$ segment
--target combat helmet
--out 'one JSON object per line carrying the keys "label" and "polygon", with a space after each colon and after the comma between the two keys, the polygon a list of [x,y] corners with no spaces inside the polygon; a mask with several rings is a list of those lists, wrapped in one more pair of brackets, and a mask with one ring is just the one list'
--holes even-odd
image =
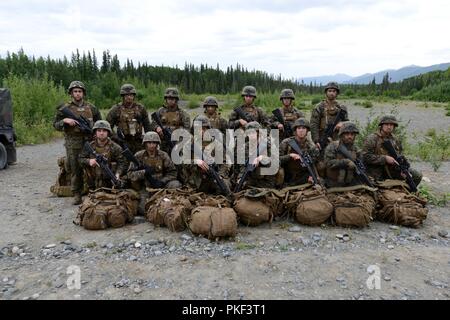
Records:
{"label": "combat helmet", "polygon": [[136,95],[136,91],[135,87],[131,84],[125,84],[121,86],[120,93],[121,96],[129,94],[133,94]]}
{"label": "combat helmet", "polygon": [[288,98],[294,100],[295,100],[295,96],[293,90],[291,89],[283,89],[281,92],[280,96],[280,100],[285,99],[283,98]]}
{"label": "combat helmet", "polygon": [[253,86],[245,86],[242,91],[241,94],[242,98],[244,96],[251,96],[256,98],[256,88]]}
{"label": "combat helmet", "polygon": [[354,133],[359,134],[359,131],[357,127],[353,122],[347,121],[346,122],[345,121],[339,131],[339,136],[340,136],[345,133]]}
{"label": "combat helmet", "polygon": [[304,118],[298,118],[294,123],[292,127],[293,130],[296,130],[296,128],[301,126],[307,128],[309,131],[310,129],[310,125],[309,121]]}
{"label": "combat helmet", "polygon": [[335,89],[339,95],[340,91],[340,88],[337,82],[329,82],[325,87],[324,92],[326,93],[328,89]]}
{"label": "combat helmet", "polygon": [[158,133],[151,131],[150,131],[146,133],[145,134],[143,138],[142,144],[145,144],[147,142],[155,142],[161,144],[161,140],[159,135],[158,134]]}
{"label": "combat helmet", "polygon": [[179,97],[179,92],[177,88],[168,88],[165,90],[164,99],[171,98],[176,98],[178,101]]}
{"label": "combat helmet", "polygon": [[203,107],[206,108],[208,106],[214,106],[218,107],[218,102],[216,98],[212,96],[207,96],[209,97],[206,97],[203,103]]}
{"label": "combat helmet", "polygon": [[253,121],[248,123],[245,126],[245,130],[253,129],[257,130],[258,129],[262,129],[262,126],[260,125],[261,124],[255,121]]}
{"label": "combat helmet", "polygon": [[95,131],[97,129],[103,129],[107,130],[111,135],[112,132],[111,127],[108,121],[104,120],[99,120],[97,121],[96,121],[93,127],[93,131]]}
{"label": "combat helmet", "polygon": [[211,126],[210,121],[208,117],[204,115],[198,115],[194,120],[194,122],[201,122],[202,126],[202,127],[206,127],[210,128]]}
{"label": "combat helmet", "polygon": [[398,126],[398,122],[395,116],[393,115],[386,115],[382,117],[381,118],[379,122],[379,126],[382,126],[384,124],[394,124],[395,128],[396,127]]}
{"label": "combat helmet", "polygon": [[70,95],[72,91],[75,87],[76,88],[82,89],[85,94],[86,94],[86,89],[84,83],[80,81],[72,81],[69,86],[68,88],[68,92]]}

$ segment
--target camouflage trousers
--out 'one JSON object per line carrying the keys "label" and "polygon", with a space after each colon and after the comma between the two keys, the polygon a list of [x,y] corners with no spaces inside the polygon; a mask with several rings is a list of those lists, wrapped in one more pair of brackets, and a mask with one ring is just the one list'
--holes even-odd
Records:
{"label": "camouflage trousers", "polygon": [[83,186],[83,172],[82,168],[79,163],[78,159],[78,155],[82,153],[82,146],[66,145],[66,156],[68,168],[67,168],[70,173],[71,189],[72,193],[81,193]]}

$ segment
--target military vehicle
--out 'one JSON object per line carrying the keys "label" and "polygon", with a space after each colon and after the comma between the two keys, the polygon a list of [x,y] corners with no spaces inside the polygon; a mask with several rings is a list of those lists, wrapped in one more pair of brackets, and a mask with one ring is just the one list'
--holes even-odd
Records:
{"label": "military vehicle", "polygon": [[17,161],[16,154],[16,135],[13,126],[13,107],[12,102],[11,95],[9,90],[4,88],[0,88],[0,170],[5,169],[9,164],[13,164]]}

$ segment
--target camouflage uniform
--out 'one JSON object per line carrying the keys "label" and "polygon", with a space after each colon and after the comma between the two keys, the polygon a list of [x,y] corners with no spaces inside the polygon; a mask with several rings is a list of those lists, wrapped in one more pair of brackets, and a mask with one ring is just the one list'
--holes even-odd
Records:
{"label": "camouflage uniform", "polygon": [[[286,125],[290,125],[292,129],[294,123],[297,119],[305,117],[304,113],[292,106],[287,107],[283,106],[279,108],[283,117],[284,121]],[[290,89],[283,89],[280,95],[280,100],[287,98],[292,99],[290,100],[295,100],[294,92]],[[270,118],[271,126],[273,129],[277,129],[280,123],[276,117],[273,114]],[[284,131],[280,131],[280,142],[289,137],[286,132],[286,130],[282,130]]]}
{"label": "camouflage uniform", "polygon": [[[142,145],[142,140],[143,134],[151,130],[150,122],[147,111],[143,105],[138,103],[134,103],[130,106],[126,106],[121,102],[111,108],[107,116],[107,120],[111,126],[113,130],[115,126],[121,129],[125,136],[125,142],[128,146],[131,152],[135,153],[143,148]],[[121,91],[122,96],[129,93],[136,94],[136,91],[132,85],[127,84],[122,86]]]}
{"label": "camouflage uniform", "polygon": [[[368,136],[365,141],[363,147],[363,155],[364,161],[367,166],[367,173],[377,181],[382,181],[386,179],[392,179],[405,180],[400,174],[400,171],[396,169],[393,165],[388,165],[386,162],[386,155],[389,155],[382,145],[384,140],[390,140],[393,146],[399,155],[401,155],[403,150],[401,142],[395,135],[384,136],[380,128],[377,132]],[[417,170],[410,168],[409,170],[417,187],[421,181],[423,175]],[[394,116],[384,116],[380,121],[380,127],[385,123],[391,123],[397,126],[399,126]]]}
{"label": "camouflage uniform", "polygon": [[[271,146],[270,139],[268,139],[267,142],[266,152],[267,156],[264,156],[259,165],[254,171],[250,173],[244,184],[244,189],[249,187],[266,188],[272,189],[276,187],[277,183],[277,175],[261,175],[261,168],[270,165],[270,154]],[[243,164],[239,164],[235,163],[234,169],[236,174],[237,185],[243,176],[246,170],[246,166]],[[253,129],[261,129],[261,125],[256,122],[251,122],[246,125],[246,130]],[[249,141],[247,140],[244,148],[245,152],[245,160],[249,159],[249,151],[250,153]],[[263,153],[261,149],[261,153]],[[259,150],[259,144],[258,147]]]}
{"label": "camouflage uniform", "polygon": [[[220,194],[221,190],[212,177],[211,177],[196,164],[187,164],[181,165],[181,170],[180,174],[184,183],[197,191],[212,194]],[[226,185],[230,188],[231,184],[229,179],[231,166],[225,163],[214,165],[215,169]],[[210,129],[211,125],[209,119],[204,115],[199,115],[197,120],[202,122],[202,127]],[[199,155],[195,155],[194,148],[194,141],[192,138],[191,147],[191,159],[199,159]],[[212,143],[208,141],[202,141],[202,152],[204,152],[205,148]],[[215,148],[212,152],[211,156],[215,157]],[[225,162],[225,149],[223,149],[224,153],[223,158]],[[204,159],[205,162],[208,162]]]}
{"label": "camouflage uniform", "polygon": [[[191,125],[190,122],[190,118],[189,114],[178,106],[178,105],[174,108],[170,108],[165,105],[155,112],[159,114],[162,123],[164,127],[168,127],[173,131],[177,129],[182,128],[189,130]],[[173,97],[178,100],[179,98],[178,90],[174,88],[168,88],[165,93],[164,98]],[[168,141],[162,140],[160,149],[168,153],[170,148]],[[152,120],[151,125],[151,130],[155,131],[158,126],[156,122]]]}
{"label": "camouflage uniform", "polygon": [[[208,117],[212,129],[217,129],[223,133],[221,134],[225,134],[225,133],[228,128],[228,124],[227,120],[222,117],[221,116],[217,109],[218,109],[218,103],[216,98],[212,97],[206,97],[203,106],[205,108],[204,115]],[[214,106],[216,107],[216,111],[213,115],[209,115],[207,112],[206,107],[208,106]],[[194,120],[195,122],[195,117]]]}
{"label": "camouflage uniform", "polygon": [[[245,104],[238,107],[244,112],[251,121],[256,121],[264,127],[268,128],[270,125],[269,118],[261,108],[254,105],[255,104],[249,105],[245,105]],[[241,118],[236,111],[233,110],[229,117],[229,128],[234,129],[242,128],[239,120],[243,118]],[[247,86],[243,88],[241,96],[249,95],[256,98],[256,89],[251,86]]]}
{"label": "camouflage uniform", "polygon": [[[70,110],[77,116],[82,116],[88,120],[91,128],[96,121],[101,120],[101,115],[97,108],[84,100],[81,105],[78,105],[73,101],[58,106],[53,125],[56,130],[64,132],[65,140],[66,157],[68,166],[67,168],[71,175],[71,190],[75,197],[79,196],[81,194],[83,185],[83,171],[78,161],[78,157],[82,150],[85,142],[90,140],[92,138],[88,134],[82,133],[77,126],[67,126],[63,121],[66,117],[62,114],[61,110],[67,107]],[[74,80],[69,87],[69,94],[75,88],[81,88],[85,91],[84,85],[80,82]]]}
{"label": "camouflage uniform", "polygon": [[[115,174],[122,176],[126,171],[126,163],[122,153],[122,148],[117,144],[108,138],[104,146],[100,146],[97,139],[89,143],[97,153],[103,155],[108,161],[108,166],[111,168],[116,167]],[[88,185],[90,190],[94,190],[102,187],[111,188],[112,184],[110,179],[99,166],[93,167],[89,166],[89,160],[96,158],[84,147],[82,152],[79,156],[79,162],[86,172],[88,180]]]}
{"label": "camouflage uniform", "polygon": [[[167,153],[160,150],[156,150],[155,154],[151,154],[146,150],[141,150],[135,154],[135,156],[139,162],[149,166],[154,170],[152,176],[154,178],[160,181],[164,184],[164,188],[172,189],[181,188],[181,183],[177,179],[177,171],[174,164]],[[128,175],[129,179],[133,182],[145,182],[145,187],[150,188],[155,188],[155,186],[152,186],[149,181],[145,177],[145,170],[135,170],[135,165],[131,162],[128,171]]]}
{"label": "camouflage uniform", "polygon": [[[280,165],[284,168],[285,176],[285,185],[290,186],[299,185],[307,183],[310,175],[307,168],[301,166],[300,161],[293,160],[290,156],[291,152],[297,154],[297,152],[288,144],[292,140],[296,141],[302,151],[308,153],[314,163],[318,161],[320,153],[317,147],[306,137],[301,140],[295,137],[291,137],[283,140],[280,146]],[[309,124],[305,119],[300,119],[296,121],[293,130],[302,125],[309,129]]]}
{"label": "camouflage uniform", "polygon": [[[343,187],[357,185],[361,184],[361,183],[355,172],[355,166],[350,160],[345,158],[338,150],[341,143],[343,143],[342,139],[329,143],[325,150],[324,158],[326,166],[326,177],[325,181],[327,187]],[[362,160],[362,152],[353,144],[345,146],[352,156],[353,160],[359,159]],[[346,124],[342,126],[339,132],[339,136],[346,132],[353,132],[358,133],[356,126],[352,123],[347,122]]]}
{"label": "camouflage uniform", "polygon": [[[331,102],[327,100],[322,100],[313,110],[311,114],[310,124],[311,126],[311,136],[314,143],[317,143],[321,140],[325,133],[326,128],[328,124],[332,124],[335,120],[336,115],[341,108],[343,111],[343,121],[348,121],[348,114],[347,109],[344,105],[340,105],[338,101]],[[339,94],[339,88],[336,83],[329,83],[325,88],[325,93],[328,89],[332,88],[336,89]],[[334,141],[338,139],[338,134],[335,130],[332,139]]]}

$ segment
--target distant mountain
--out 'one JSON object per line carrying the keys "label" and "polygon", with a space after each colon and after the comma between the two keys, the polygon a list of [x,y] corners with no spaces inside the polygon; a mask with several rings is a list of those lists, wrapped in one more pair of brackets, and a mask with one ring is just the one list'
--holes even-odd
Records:
{"label": "distant mountain", "polygon": [[372,81],[374,77],[377,84],[381,83],[384,75],[389,72],[390,82],[398,82],[407,78],[434,71],[440,70],[443,71],[450,68],[450,63],[443,63],[425,67],[413,65],[404,67],[397,70],[393,69],[384,70],[374,73],[368,73],[355,77],[350,76],[346,74],[327,75],[323,76],[298,78],[298,80],[303,82],[308,85],[311,82],[316,85],[325,84],[331,81],[335,81],[339,83],[348,84],[352,83],[357,84],[368,84]]}
{"label": "distant mountain", "polygon": [[318,85],[323,84],[323,85],[331,81],[334,81],[342,83],[351,80],[353,77],[346,74],[338,74],[334,75],[330,75],[313,77],[306,77],[297,79],[301,82],[302,81],[306,84],[315,83]]}

